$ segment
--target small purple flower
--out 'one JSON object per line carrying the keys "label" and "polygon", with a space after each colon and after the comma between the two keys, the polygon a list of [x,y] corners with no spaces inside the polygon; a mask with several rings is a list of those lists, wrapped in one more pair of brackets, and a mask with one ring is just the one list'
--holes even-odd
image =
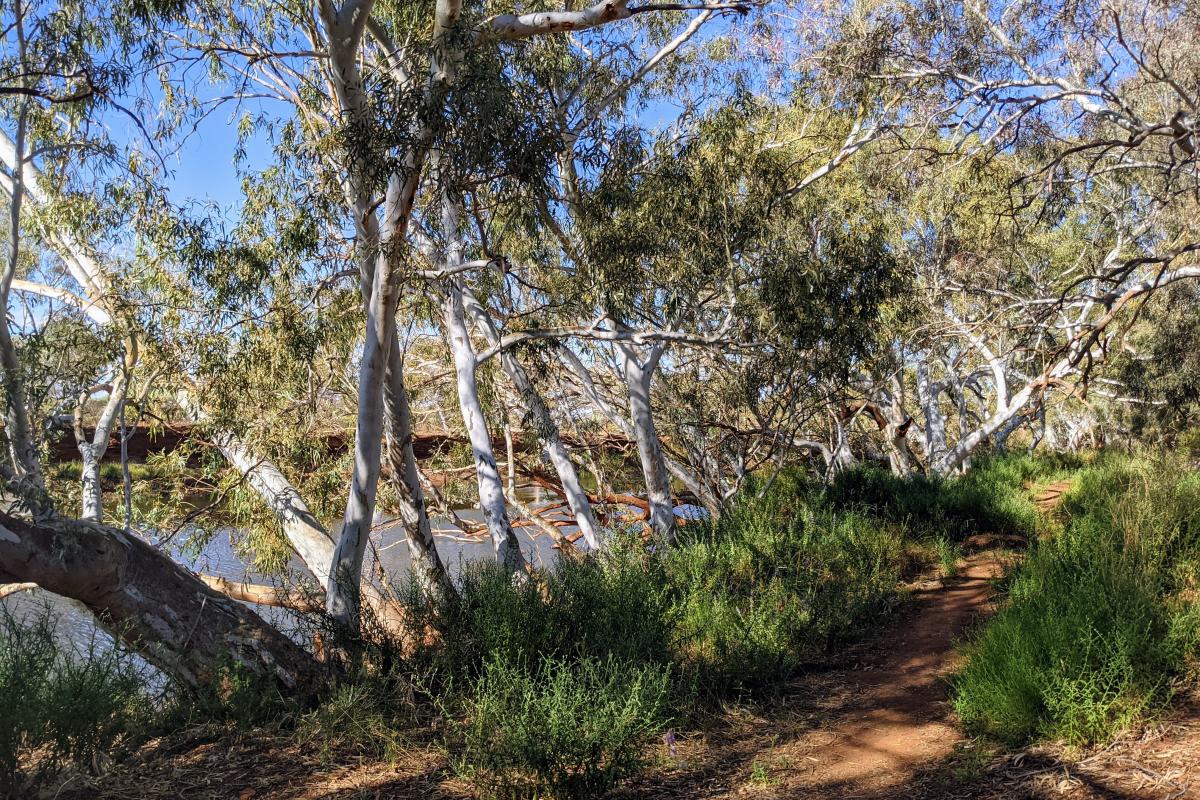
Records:
{"label": "small purple flower", "polygon": [[677,748],[676,746],[677,740],[672,728],[667,731],[663,736],[663,739],[668,749],[669,755],[673,758],[677,756]]}

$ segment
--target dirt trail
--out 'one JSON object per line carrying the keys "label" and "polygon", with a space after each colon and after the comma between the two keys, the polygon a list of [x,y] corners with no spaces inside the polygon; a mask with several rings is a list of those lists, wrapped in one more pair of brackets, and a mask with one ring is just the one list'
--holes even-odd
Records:
{"label": "dirt trail", "polygon": [[979,554],[964,561],[958,577],[917,593],[915,615],[885,635],[875,646],[881,660],[867,669],[846,676],[854,688],[845,700],[826,710],[833,722],[829,727],[810,732],[779,750],[800,768],[786,782],[789,789],[804,789],[807,796],[845,796],[877,791],[906,781],[922,766],[948,756],[962,737],[951,718],[946,678],[956,664],[955,643],[977,617],[987,611],[991,596],[991,580],[1000,574],[1001,565],[994,555]]}
{"label": "dirt trail", "polygon": [[1065,479],[1046,485],[1034,498],[1034,503],[1042,513],[1048,514],[1054,512],[1060,504],[1065,494],[1073,486],[1073,480]]}
{"label": "dirt trail", "polygon": [[[998,547],[1021,546],[1016,537],[981,535],[968,540],[968,550],[976,553],[961,562],[956,578],[930,582],[915,592],[907,616],[876,639],[859,647],[855,666],[818,675],[811,675],[789,688],[792,719],[781,720],[778,712],[708,732],[707,740],[683,755],[684,767],[673,778],[634,792],[646,797],[871,798],[905,797],[939,771],[965,740],[951,711],[948,678],[958,665],[957,643],[992,607],[992,580],[1004,572]],[[1044,515],[1053,513],[1073,483],[1065,479],[1043,487],[1033,500]]]}
{"label": "dirt trail", "polygon": [[[990,610],[991,580],[1001,574],[1003,566],[995,552],[982,552],[964,559],[955,578],[927,582],[915,591],[907,614],[877,639],[849,652],[845,668],[809,675],[789,687],[780,709],[764,710],[762,717],[729,718],[706,732],[702,740],[682,743],[675,767],[636,784],[621,796],[651,798],[816,798],[885,797],[897,792],[918,773],[944,760],[963,739],[952,718],[947,677],[956,665],[956,644],[978,618]],[[971,544],[978,549],[992,545],[991,537],[980,537]]]}

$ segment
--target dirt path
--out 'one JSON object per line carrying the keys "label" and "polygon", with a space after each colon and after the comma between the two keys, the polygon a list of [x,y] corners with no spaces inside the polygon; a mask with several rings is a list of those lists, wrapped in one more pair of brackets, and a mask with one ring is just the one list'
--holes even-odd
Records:
{"label": "dirt path", "polygon": [[917,592],[915,614],[882,637],[875,646],[881,660],[845,676],[850,690],[831,707],[823,708],[832,724],[813,731],[778,749],[780,754],[798,767],[777,787],[788,791],[803,790],[806,796],[842,797],[875,792],[906,782],[920,767],[948,756],[962,737],[951,720],[946,678],[956,664],[955,643],[978,617],[987,611],[991,595],[991,580],[999,575],[1002,567],[994,555],[979,554],[964,561],[957,577]]}
{"label": "dirt path", "polygon": [[953,721],[946,679],[956,664],[956,642],[990,606],[991,579],[1001,574],[1002,564],[993,552],[975,554],[961,562],[958,576],[944,581],[931,581],[916,590],[908,614],[874,641],[850,652],[850,666],[801,679],[782,700],[780,709],[763,710],[763,715],[739,719],[736,714],[695,741],[682,742],[676,755],[677,766],[632,787],[628,796],[663,798],[668,797],[840,798],[885,796],[951,754],[962,738]]}
{"label": "dirt path", "polygon": [[956,664],[955,643],[973,621],[987,610],[991,595],[990,580],[1000,575],[1000,564],[993,555],[977,555],[965,561],[957,578],[919,593],[916,615],[884,636],[877,646],[882,659],[877,665],[850,678],[856,688],[846,701],[829,710],[833,725],[817,730],[786,746],[796,763],[805,765],[789,783],[789,788],[803,788],[810,794],[822,793],[840,797],[885,788],[905,781],[922,765],[948,756],[962,737],[950,718],[945,679]]}
{"label": "dirt path", "polygon": [[1062,501],[1064,495],[1073,486],[1073,481],[1069,479],[1063,479],[1047,485],[1034,497],[1034,503],[1042,513],[1049,514],[1054,512]]}

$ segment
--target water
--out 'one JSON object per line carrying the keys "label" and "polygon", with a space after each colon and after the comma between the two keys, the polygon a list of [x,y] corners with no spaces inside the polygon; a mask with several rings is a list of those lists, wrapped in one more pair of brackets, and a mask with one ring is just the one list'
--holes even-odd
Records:
{"label": "water", "polygon": [[[55,595],[37,589],[0,599],[0,606],[19,617],[49,607],[58,618],[57,629],[62,640],[82,653],[98,634],[92,616],[77,604]],[[221,577],[234,582],[277,584],[280,579],[259,575],[239,557],[231,542],[231,529],[217,532],[197,555],[183,554],[178,546],[168,554],[195,572]],[[457,576],[464,565],[478,560],[491,561],[494,555],[490,538],[485,534],[466,536],[446,519],[434,519],[434,531],[439,553],[452,576]],[[400,584],[407,576],[411,561],[406,538],[399,522],[384,520],[373,533],[372,539],[384,570],[394,583]],[[558,554],[550,537],[534,525],[514,528],[526,557],[535,566],[552,566]],[[248,603],[268,621],[286,630],[294,627],[291,611]],[[536,510],[548,508],[548,496],[539,486],[521,487],[517,491],[518,500]],[[482,514],[478,509],[468,508],[454,511],[464,521],[482,524]],[[310,577],[298,560],[294,558],[288,572],[291,578]],[[369,549],[365,569],[374,574],[373,556]],[[547,515],[549,519],[567,519],[552,510]],[[565,536],[576,530],[573,526],[560,529]],[[581,540],[576,547],[585,546]]]}

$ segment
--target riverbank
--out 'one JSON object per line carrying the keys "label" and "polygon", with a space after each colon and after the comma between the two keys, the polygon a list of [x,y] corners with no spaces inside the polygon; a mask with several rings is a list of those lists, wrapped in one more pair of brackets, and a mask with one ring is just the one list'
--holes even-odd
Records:
{"label": "riverbank", "polygon": [[[761,493],[754,484],[719,522],[687,527],[679,545],[652,553],[631,539],[603,557],[566,561],[520,585],[481,563],[460,574],[460,596],[431,607],[413,592],[404,601],[423,637],[400,652],[368,630],[355,670],[343,673],[316,709],[273,708],[249,686],[231,686],[217,702],[176,717],[151,740],[127,748],[100,777],[74,767],[59,797],[227,798],[490,797],[872,797],[1042,796],[1049,773],[1089,774],[1111,747],[1132,747],[1130,732],[1177,718],[1163,748],[1182,747],[1193,728],[1169,712],[1170,693],[1143,695],[1137,683],[1125,683],[1132,696],[1158,698],[1089,742],[1052,746],[997,741],[979,717],[963,719],[964,702],[982,715],[980,667],[1004,665],[988,653],[986,642],[1021,619],[1022,586],[1069,542],[1080,542],[1079,526],[1108,518],[1116,529],[1148,518],[1135,510],[1155,507],[1168,529],[1184,532],[1150,574],[1187,576],[1190,528],[1170,523],[1169,508],[1187,509],[1193,478],[1160,462],[1105,459],[1090,463],[1014,458],[979,463],[969,477],[942,482],[859,470],[825,487],[788,474]],[[1053,677],[1044,680],[1046,725],[1093,702],[1083,693],[1061,703]],[[1200,610],[1172,583],[1152,600],[1184,622]],[[1103,620],[1067,615],[1058,629],[1062,636],[1088,636]],[[1158,675],[1180,683],[1191,673],[1183,661]],[[1157,475],[1166,495],[1143,491],[1142,477]],[[1159,772],[1163,780],[1178,783],[1181,773]],[[1032,548],[1016,569],[1023,541]],[[1150,639],[1143,651],[1175,639]],[[1162,635],[1185,635],[1181,622]]]}

